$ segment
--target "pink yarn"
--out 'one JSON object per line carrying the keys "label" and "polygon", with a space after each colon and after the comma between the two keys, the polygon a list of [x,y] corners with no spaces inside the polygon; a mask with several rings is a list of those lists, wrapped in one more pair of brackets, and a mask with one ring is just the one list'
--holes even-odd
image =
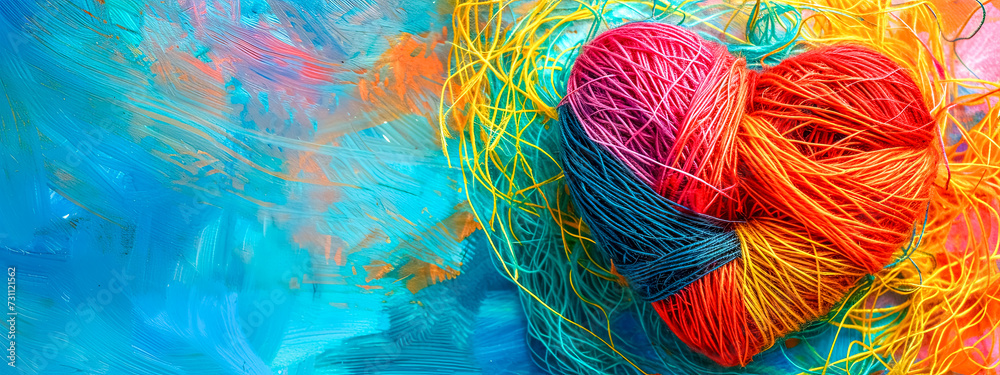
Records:
{"label": "pink yarn", "polygon": [[584,51],[577,60],[567,85],[568,94],[565,100],[579,117],[588,136],[597,143],[602,145],[623,162],[642,180],[662,193],[661,184],[670,168],[663,162],[668,160],[680,129],[688,113],[698,87],[712,67],[716,55],[712,47],[692,32],[676,26],[656,23],[632,23],[606,31],[583,47]]}

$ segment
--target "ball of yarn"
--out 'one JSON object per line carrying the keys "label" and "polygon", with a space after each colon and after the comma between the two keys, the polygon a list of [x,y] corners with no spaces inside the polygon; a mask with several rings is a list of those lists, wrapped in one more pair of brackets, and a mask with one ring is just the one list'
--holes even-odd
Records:
{"label": "ball of yarn", "polygon": [[854,45],[827,46],[792,57],[762,72],[747,70],[745,62],[681,27],[655,23],[631,23],[605,32],[584,46],[570,73],[566,97],[560,109],[564,146],[564,171],[576,206],[596,240],[639,296],[651,302],[672,331],[689,346],[723,365],[744,365],[779,338],[826,315],[864,275],[879,271],[913,238],[915,222],[923,217],[939,161],[934,123],[910,74],[877,52]]}

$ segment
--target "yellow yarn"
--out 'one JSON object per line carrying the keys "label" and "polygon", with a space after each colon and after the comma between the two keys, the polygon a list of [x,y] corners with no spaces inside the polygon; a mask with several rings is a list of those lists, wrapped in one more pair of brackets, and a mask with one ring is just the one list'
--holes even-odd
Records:
{"label": "yellow yarn", "polygon": [[[617,349],[608,312],[613,309],[600,295],[583,290],[577,279],[584,277],[614,286],[620,279],[602,260],[579,217],[572,211],[561,181],[561,171],[555,149],[541,145],[545,140],[525,136],[545,133],[538,128],[553,125],[555,107],[564,93],[557,77],[581,41],[624,20],[672,19],[711,34],[730,44],[748,43],[736,25],[743,25],[760,4],[788,4],[803,12],[798,33],[800,45],[817,46],[848,42],[873,48],[911,71],[943,136],[958,131],[965,146],[942,144],[948,163],[940,168],[920,244],[891,267],[874,275],[872,285],[838,308],[834,325],[864,333],[867,340],[851,342],[851,356],[834,359],[832,348],[824,366],[803,370],[814,373],[849,372],[851,363],[868,360],[882,361],[890,374],[927,373],[931,374],[996,372],[1000,347],[1000,283],[997,235],[1000,217],[1000,83],[959,77],[962,68],[948,52],[953,45],[938,16],[948,11],[927,0],[894,4],[889,1],[840,1],[730,2],[694,9],[687,3],[669,6],[661,2],[608,1],[594,4],[572,1],[507,2],[493,0],[457,3],[454,10],[451,73],[444,87],[440,112],[442,137],[459,137],[456,157],[462,169],[466,194],[485,194],[492,199],[469,199],[484,229],[490,233],[491,246],[502,272],[557,319],[586,333],[640,372],[647,373],[635,356]],[[571,295],[603,316],[604,328],[587,327],[553,306],[556,301],[522,281],[525,273],[546,272],[523,260],[524,232],[513,223],[520,214],[555,225],[569,269]],[[762,279],[782,277],[748,270],[746,277],[762,281],[747,286],[781,283]],[[976,109],[986,114],[973,125],[965,113]],[[774,291],[754,289],[745,291],[747,296]],[[886,307],[881,301],[906,297]],[[885,316],[894,316],[894,324],[885,326]],[[804,265],[788,263],[788,273]]]}

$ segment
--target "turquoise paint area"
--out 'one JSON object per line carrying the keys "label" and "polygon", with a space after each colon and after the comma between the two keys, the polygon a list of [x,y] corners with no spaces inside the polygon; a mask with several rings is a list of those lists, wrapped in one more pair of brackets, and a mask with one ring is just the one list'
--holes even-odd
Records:
{"label": "turquoise paint area", "polygon": [[[397,34],[437,32],[451,21],[430,2],[239,1],[74,1],[2,2],[0,10],[0,184],[0,265],[16,268],[16,367],[0,373],[86,373],[325,374],[439,372],[443,367],[466,373],[491,372],[489,362],[478,361],[475,333],[493,327],[523,327],[514,288],[496,277],[479,234],[461,240],[439,230],[447,217],[466,211],[459,170],[447,168],[436,131],[422,115],[392,113],[359,99],[357,83]],[[460,270],[461,277],[436,283],[414,294],[405,286],[411,275],[372,276],[372,262],[383,262],[397,269],[412,261]],[[524,338],[490,344],[490,350],[515,351],[524,359],[517,369],[532,369]],[[492,299],[510,315],[480,312],[483,301]]]}

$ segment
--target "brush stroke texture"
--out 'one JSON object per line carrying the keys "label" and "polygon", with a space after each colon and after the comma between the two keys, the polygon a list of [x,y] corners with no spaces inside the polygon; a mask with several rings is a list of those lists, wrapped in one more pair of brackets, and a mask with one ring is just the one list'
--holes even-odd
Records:
{"label": "brush stroke texture", "polygon": [[[527,352],[516,293],[493,273],[460,185],[460,171],[447,168],[434,120],[444,69],[449,8],[430,2],[384,1],[195,1],[76,0],[64,2],[25,1],[0,3],[1,50],[0,99],[0,170],[0,263],[18,268],[18,373],[227,373],[338,374],[361,373],[534,371]],[[499,332],[510,340],[492,341],[478,338]],[[501,356],[513,362],[492,363]]]}

